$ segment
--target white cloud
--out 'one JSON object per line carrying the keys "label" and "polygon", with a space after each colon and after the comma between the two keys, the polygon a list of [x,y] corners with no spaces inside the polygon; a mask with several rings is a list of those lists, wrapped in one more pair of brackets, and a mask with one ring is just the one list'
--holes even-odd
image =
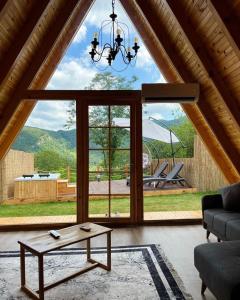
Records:
{"label": "white cloud", "polygon": [[47,87],[47,89],[65,89],[69,90],[76,89],[84,89],[90,82],[95,75],[96,74],[96,70],[88,66],[80,59],[71,59],[69,60],[61,63],[55,72],[49,83]]}
{"label": "white cloud", "polygon": [[143,43],[140,47],[139,51],[137,55],[136,67],[141,68],[148,69],[154,66],[155,64],[155,63],[147,49]]}
{"label": "white cloud", "polygon": [[152,117],[156,119],[165,119],[167,120],[172,119],[174,118],[173,113],[176,109],[180,109],[182,112],[181,106],[177,103],[156,103],[154,104],[145,104],[143,110],[144,114],[144,118]]}
{"label": "white cloud", "polygon": [[87,31],[87,28],[83,23],[75,35],[73,41],[71,42],[75,43],[79,43],[85,39]]}
{"label": "white cloud", "polygon": [[161,73],[158,75],[160,75],[159,78],[154,82],[157,83],[167,83],[167,82]]}
{"label": "white cloud", "polygon": [[38,101],[38,102],[30,116],[26,124],[28,126],[36,127],[51,130],[55,130],[64,129],[64,126],[66,123],[68,115],[67,114],[67,110],[69,106],[69,101]]}

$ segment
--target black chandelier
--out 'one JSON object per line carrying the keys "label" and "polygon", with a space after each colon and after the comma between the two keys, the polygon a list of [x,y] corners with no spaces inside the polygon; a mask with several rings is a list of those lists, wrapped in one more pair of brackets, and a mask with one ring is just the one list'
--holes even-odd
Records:
{"label": "black chandelier", "polygon": [[[99,62],[102,58],[106,58],[108,65],[112,67],[112,63],[115,59],[119,52],[121,53],[122,59],[124,63],[128,66],[129,64],[134,65],[136,61],[136,57],[138,52],[139,47],[138,40],[135,36],[134,42],[134,46],[132,48],[129,46],[130,42],[128,26],[124,23],[117,21],[117,14],[114,13],[115,0],[112,0],[112,14],[109,16],[112,20],[105,20],[101,23],[101,27],[98,33],[94,33],[93,39],[91,42],[92,49],[89,53],[91,57],[93,63]],[[104,44],[103,44],[102,40],[103,34],[103,30],[105,31],[108,26],[110,27],[110,41]],[[127,31],[127,34],[124,32]]]}

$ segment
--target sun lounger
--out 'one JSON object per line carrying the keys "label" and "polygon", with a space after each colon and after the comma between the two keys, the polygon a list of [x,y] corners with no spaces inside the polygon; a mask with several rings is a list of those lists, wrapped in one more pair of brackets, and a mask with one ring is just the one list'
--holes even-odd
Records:
{"label": "sun lounger", "polygon": [[[168,165],[168,163],[169,162],[165,161],[161,163],[156,169],[153,175],[149,175],[143,176],[143,179],[148,178],[161,178],[159,177],[163,178],[167,176],[166,175],[164,172]],[[127,177],[126,181],[126,185],[130,185],[130,177]]]}
{"label": "sun lounger", "polygon": [[186,186],[190,187],[190,185],[188,183],[185,178],[181,177],[179,174],[182,169],[184,165],[181,161],[180,163],[176,163],[174,167],[172,169],[167,175],[166,177],[158,177],[160,178],[153,177],[143,178],[143,184],[150,184],[155,183],[155,187],[158,187],[161,183],[160,188],[162,188],[168,183],[178,183],[182,186]]}

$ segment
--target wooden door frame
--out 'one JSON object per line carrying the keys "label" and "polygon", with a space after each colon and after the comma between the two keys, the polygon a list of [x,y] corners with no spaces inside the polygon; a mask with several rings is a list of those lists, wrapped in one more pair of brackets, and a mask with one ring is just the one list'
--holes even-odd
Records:
{"label": "wooden door frame", "polygon": [[[84,198],[88,191],[88,177],[86,177],[87,172],[86,168],[88,163],[88,158],[82,147],[88,143],[88,139],[87,134],[79,134],[77,133],[86,131],[88,122],[85,108],[90,104],[99,104],[100,101],[102,105],[115,105],[122,105],[131,103],[132,109],[135,113],[131,117],[131,128],[134,130],[132,144],[134,155],[136,157],[132,157],[135,163],[131,171],[135,175],[132,184],[133,201],[131,203],[132,218],[122,219],[112,219],[106,223],[111,225],[124,224],[139,224],[143,223],[143,205],[142,170],[142,113],[141,90],[90,90],[92,91],[84,90],[27,90],[22,97],[26,101],[35,99],[44,101],[55,100],[61,101],[76,100],[77,113],[84,122],[79,122],[79,118],[76,118],[77,152],[77,170],[83,170],[83,172],[77,172],[77,223],[81,223],[87,221],[88,216],[86,214],[87,210],[86,206],[86,202]],[[95,221],[104,223],[107,221],[103,219],[98,219]],[[83,155],[79,155],[81,151]]]}
{"label": "wooden door frame", "polygon": [[[99,222],[111,224],[135,224],[139,222],[140,218],[138,214],[140,203],[144,203],[138,198],[142,192],[142,186],[140,191],[137,190],[136,170],[139,170],[139,165],[141,161],[138,156],[138,150],[141,146],[137,137],[141,135],[141,126],[136,126],[137,116],[137,112],[141,111],[141,98],[139,92],[129,94],[127,91],[119,98],[119,96],[111,92],[104,95],[99,96],[99,90],[90,95],[86,95],[77,101],[76,106],[77,116],[80,116],[81,121],[77,120],[77,132],[82,132],[81,137],[79,136],[77,141],[78,147],[77,155],[79,164],[77,169],[81,171],[78,177],[77,187],[79,187],[77,197],[79,206],[78,217],[79,215],[78,223],[89,221]],[[130,116],[131,124],[131,161],[135,162],[130,170],[133,180],[131,180],[130,213],[130,217],[125,219],[123,218],[90,218],[88,215],[88,187],[89,189],[88,180],[88,147],[89,143],[88,138],[88,107],[91,105],[131,105],[131,118]],[[138,117],[142,115],[138,113]],[[141,137],[139,141],[143,141]],[[138,142],[138,149],[136,146]]]}

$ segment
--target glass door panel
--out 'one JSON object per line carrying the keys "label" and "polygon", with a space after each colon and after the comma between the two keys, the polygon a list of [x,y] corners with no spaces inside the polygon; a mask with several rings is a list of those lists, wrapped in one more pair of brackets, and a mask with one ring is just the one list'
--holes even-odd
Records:
{"label": "glass door panel", "polygon": [[108,218],[109,216],[109,197],[107,196],[101,196],[99,195],[95,196],[91,195],[89,198],[89,207],[88,205],[89,211],[89,218]]}
{"label": "glass door panel", "polygon": [[111,201],[111,217],[114,218],[129,218],[130,216],[130,200],[131,202],[130,196],[115,196]]}
{"label": "glass door panel", "polygon": [[117,218],[129,218],[131,215],[130,211],[131,193],[131,184],[127,184],[127,179],[130,175],[131,161],[131,135],[130,116],[131,110],[130,105],[92,105],[88,107],[88,140],[89,150],[88,170],[89,174],[88,205],[88,218],[102,218],[106,219]]}

